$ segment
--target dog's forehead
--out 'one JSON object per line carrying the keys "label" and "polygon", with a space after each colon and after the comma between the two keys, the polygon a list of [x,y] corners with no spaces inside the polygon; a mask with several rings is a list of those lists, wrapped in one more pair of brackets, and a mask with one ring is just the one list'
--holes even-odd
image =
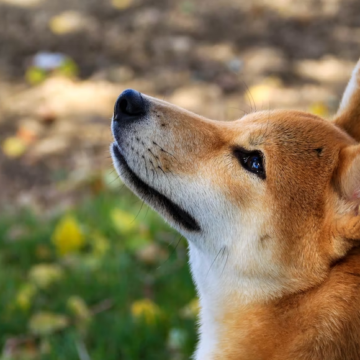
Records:
{"label": "dog's forehead", "polygon": [[273,111],[264,111],[250,114],[245,116],[236,122],[236,128],[242,139],[251,147],[278,145],[282,147],[303,146],[307,147],[318,146],[322,146],[350,140],[348,136],[329,121],[309,113],[300,111],[275,110]]}

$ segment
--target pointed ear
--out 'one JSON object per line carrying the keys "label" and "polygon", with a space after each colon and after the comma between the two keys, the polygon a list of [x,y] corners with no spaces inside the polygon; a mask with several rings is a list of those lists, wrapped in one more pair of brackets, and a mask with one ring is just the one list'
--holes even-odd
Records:
{"label": "pointed ear", "polygon": [[341,128],[357,141],[360,141],[360,60],[359,60],[353,71],[349,82],[346,88],[344,93],[337,113],[334,120],[335,124]]}
{"label": "pointed ear", "polygon": [[356,239],[360,240],[360,218],[359,214],[360,198],[360,145],[354,145],[341,150],[339,158],[339,166],[335,175],[335,182],[344,206],[342,206],[342,214],[339,214],[340,217],[334,222],[334,227],[333,232],[342,238],[355,240]]}
{"label": "pointed ear", "polygon": [[339,156],[339,166],[336,175],[336,182],[341,195],[343,199],[349,202],[355,203],[360,205],[360,145],[354,145],[341,149]]}

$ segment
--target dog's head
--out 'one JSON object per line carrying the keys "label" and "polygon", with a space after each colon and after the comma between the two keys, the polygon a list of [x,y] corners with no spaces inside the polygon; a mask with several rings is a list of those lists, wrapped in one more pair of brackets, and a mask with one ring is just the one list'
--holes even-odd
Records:
{"label": "dog's head", "polygon": [[[124,182],[189,240],[194,275],[200,292],[210,288],[216,277],[224,284],[230,282],[232,289],[253,291],[257,294],[278,294],[280,290],[297,291],[316,284],[325,277],[333,263],[345,255],[360,237],[360,223],[358,224],[357,209],[360,202],[360,147],[355,142],[360,139],[360,93],[357,67],[346,91],[335,122],[331,122],[306,112],[281,110],[252,113],[234,122],[212,121],[160,100],[143,95],[133,90],[127,90],[121,94],[115,106],[112,128],[115,140],[111,148],[114,164]],[[207,276],[209,270],[213,273],[210,280]]]}

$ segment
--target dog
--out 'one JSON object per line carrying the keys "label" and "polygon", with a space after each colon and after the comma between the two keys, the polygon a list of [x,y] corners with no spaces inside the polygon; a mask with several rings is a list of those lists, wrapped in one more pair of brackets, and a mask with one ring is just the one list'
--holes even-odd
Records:
{"label": "dog", "polygon": [[298,360],[360,360],[360,144],[360,60],[344,93],[338,112],[332,122],[312,114],[300,111],[279,110],[250,113],[233,122],[214,121],[130,89],[123,92],[117,100],[112,121],[112,130],[115,140],[111,147],[113,163],[120,177],[130,189],[159,213],[188,240],[191,271],[200,299],[200,339],[194,358],[198,360]]}

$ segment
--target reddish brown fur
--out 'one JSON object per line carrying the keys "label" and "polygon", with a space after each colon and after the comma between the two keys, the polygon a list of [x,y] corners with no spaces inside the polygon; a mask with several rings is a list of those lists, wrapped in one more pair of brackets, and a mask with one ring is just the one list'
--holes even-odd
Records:
{"label": "reddish brown fur", "polygon": [[[305,292],[290,295],[278,300],[265,304],[253,305],[240,309],[232,308],[223,320],[224,330],[218,351],[214,360],[263,359],[286,360],[292,359],[321,360],[338,360],[342,359],[355,360],[360,358],[360,298],[359,294],[360,282],[360,250],[354,250],[343,260],[332,266],[326,279],[319,285]],[[246,341],[238,342],[238,336],[244,332],[247,334]]]}
{"label": "reddish brown fur", "polygon": [[[164,119],[172,118],[171,124],[166,124],[176,140],[172,153],[184,155],[185,161],[170,170],[189,174],[199,170],[195,165],[199,163],[220,173],[214,179],[232,201],[244,202],[253,197],[250,184],[236,182],[227,168],[219,169],[220,158],[227,156],[232,145],[236,145],[240,127],[246,147],[259,149],[265,152],[270,161],[267,165],[267,186],[265,211],[270,206],[273,214],[268,241],[277,237],[279,251],[277,261],[281,261],[288,272],[286,276],[296,278],[293,288],[288,287],[288,294],[279,299],[265,303],[237,306],[236,301],[229,300],[220,319],[222,334],[215,359],[276,359],[280,360],[291,359],[360,359],[360,253],[356,250],[346,254],[356,243],[349,241],[347,237],[360,238],[360,221],[351,214],[348,218],[340,217],[336,223],[339,200],[339,173],[345,172],[345,163],[352,161],[348,157],[340,156],[341,152],[354,145],[355,141],[334,125],[313,115],[301,112],[279,111],[259,116],[255,114],[237,123],[216,123],[175,108],[158,104],[155,109]],[[342,115],[337,123],[351,134],[360,138],[360,121]],[[344,114],[357,115],[357,109]]]}
{"label": "reddish brown fur", "polygon": [[[156,99],[151,99],[151,114],[156,123],[151,126],[159,130],[157,135],[163,136],[165,130],[168,141],[167,150],[177,157],[173,162],[167,153],[160,153],[160,162],[166,164],[165,170],[175,174],[188,175],[199,174],[210,179],[212,186],[224,196],[228,202],[240,209],[245,216],[259,216],[266,221],[266,226],[259,230],[262,241],[261,246],[277,250],[273,252],[273,262],[282,265],[279,276],[287,287],[274,296],[241,303],[236,296],[227,298],[221,306],[216,319],[219,330],[217,349],[210,359],[223,360],[288,360],[292,359],[317,360],[360,360],[360,218],[358,211],[360,200],[360,139],[360,88],[358,87],[347,106],[333,124],[316,116],[298,111],[275,111],[251,114],[233,123],[211,121]],[[264,153],[266,161],[266,181],[260,181],[241,169],[231,149],[235,146],[241,146],[249,150],[259,150]],[[248,268],[250,274],[256,273],[257,268]]]}

